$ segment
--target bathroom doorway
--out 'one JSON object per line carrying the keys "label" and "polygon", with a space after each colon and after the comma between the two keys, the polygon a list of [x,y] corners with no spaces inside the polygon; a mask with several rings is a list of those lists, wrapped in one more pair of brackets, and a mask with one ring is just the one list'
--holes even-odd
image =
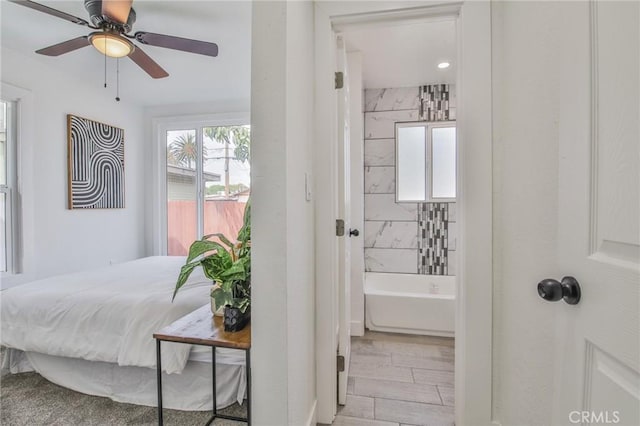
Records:
{"label": "bathroom doorway", "polygon": [[[465,193],[490,194],[490,162],[483,156],[471,166],[469,157],[478,151],[490,152],[490,125],[485,127],[478,119],[490,124],[490,111],[476,99],[470,96],[465,99],[464,110],[473,113],[474,120],[463,120],[461,105],[454,104],[455,111],[451,111],[451,105],[447,105],[448,111],[435,111],[435,105],[442,109],[445,100],[450,101],[452,85],[458,102],[458,83],[464,83],[469,93],[486,95],[483,102],[490,100],[490,39],[483,36],[490,35],[487,4],[464,4],[397,10],[388,9],[376,12],[372,4],[359,8],[353,5],[353,10],[358,10],[365,13],[349,13],[350,8],[332,10],[333,6],[316,6],[316,100],[316,139],[321,140],[335,140],[335,135],[344,128],[337,119],[336,96],[333,75],[338,68],[336,63],[337,37],[342,36],[348,47],[348,32],[376,27],[380,29],[396,26],[428,22],[433,23],[448,21],[454,23],[455,35],[453,43],[456,49],[455,59],[447,61],[456,65],[463,56],[469,59],[464,63],[475,70],[476,74],[466,73],[459,69],[453,72],[454,82],[428,80],[428,76],[422,76],[422,80],[411,84],[407,83],[387,84],[368,88],[379,90],[377,95],[364,91],[367,87],[362,80],[360,89],[348,89],[356,97],[360,96],[360,112],[352,115],[349,127],[354,131],[361,128],[361,162],[357,163],[353,154],[351,160],[352,170],[360,170],[360,190],[354,189],[354,181],[350,187],[352,194],[359,193],[362,197],[360,209],[355,203],[356,199],[351,197],[351,208],[354,213],[361,212],[360,223],[352,217],[346,219],[345,230],[359,230],[360,237],[350,239],[354,241],[361,240],[360,248],[352,248],[352,263],[358,265],[357,255],[361,255],[359,270],[355,268],[355,274],[365,275],[365,268],[383,278],[382,274],[393,273],[395,282],[413,275],[425,279],[448,278],[449,268],[449,235],[448,230],[450,219],[448,204],[456,203],[452,210],[457,216],[457,222],[463,222],[466,216],[469,220],[467,230],[461,233],[465,236],[472,235],[473,249],[490,243],[491,228],[473,227],[478,223],[482,223],[491,216],[490,208],[479,206],[474,195],[468,205],[461,195]],[[452,378],[453,364],[460,364],[463,368],[462,373],[456,376],[456,381],[464,385],[446,389],[447,381],[440,383],[445,394],[449,391],[456,394],[457,404],[455,410],[443,402],[452,402],[451,395],[443,397],[437,388],[438,384],[433,384],[438,400],[431,398],[419,402],[381,394],[377,396],[354,395],[358,386],[353,380],[347,383],[347,394],[350,389],[355,397],[374,398],[444,407],[438,414],[446,417],[445,422],[463,422],[468,418],[490,418],[490,404],[491,372],[486,367],[486,355],[490,353],[491,344],[490,301],[490,271],[482,266],[475,275],[474,288],[462,295],[463,301],[454,302],[454,306],[465,302],[465,298],[473,297],[464,309],[455,309],[455,334],[461,331],[462,340],[456,343],[456,351],[462,350],[462,357],[454,357],[452,346],[434,344],[451,338],[451,327],[439,325],[440,333],[430,326],[424,331],[412,325],[406,325],[403,330],[389,329],[370,332],[375,333],[363,338],[369,342],[353,342],[354,354],[359,344],[366,351],[376,346],[389,346],[390,342],[380,341],[379,337],[408,337],[424,341],[402,342],[397,343],[412,345],[424,344],[434,346],[425,350],[414,347],[416,353],[422,351],[423,357],[417,357],[424,360],[431,356],[433,361],[450,363],[446,370]],[[456,195],[439,198],[436,189],[425,179],[423,187],[425,192],[424,197],[407,200],[398,199],[398,189],[395,184],[403,180],[396,169],[398,153],[398,134],[403,132],[396,123],[410,124],[414,127],[430,122],[423,117],[430,112],[443,117],[442,124],[447,124],[456,134],[452,139],[454,143],[453,152],[459,166],[454,166]],[[317,415],[319,423],[332,423],[338,408],[336,403],[337,377],[324,373],[336,369],[335,357],[338,341],[339,328],[332,324],[338,324],[338,312],[345,298],[340,298],[340,287],[329,285],[325,287],[318,287],[316,293],[316,304],[319,310],[317,324],[317,371],[322,372],[318,374],[318,396]],[[316,278],[319,283],[341,279],[337,266],[332,266],[338,243],[321,231],[339,216],[331,216],[338,213],[336,195],[340,184],[337,180],[339,169],[339,145],[330,143],[316,147],[316,163],[323,166],[315,178],[327,183],[327,189],[317,187],[317,199],[323,206],[323,212],[317,212]],[[377,113],[404,114],[411,108],[365,111],[366,98],[373,99],[412,87],[416,87],[417,108],[414,113],[409,113],[409,119],[391,120],[392,130],[381,137],[370,137],[376,147],[386,152],[396,163],[364,166],[366,127],[364,123],[367,117],[374,129],[381,121]],[[365,227],[366,217],[365,194],[365,178],[367,182],[369,206],[375,196],[382,195],[392,200],[391,208],[407,204],[415,204],[415,219],[395,220],[383,217],[367,222],[383,222],[369,224],[369,228]],[[458,260],[453,269],[457,269],[455,277],[455,289],[449,293],[457,294],[464,284],[464,271],[479,264],[491,266],[491,251],[485,249],[471,259],[464,257],[464,247],[454,236]],[[384,233],[394,222],[414,222],[416,226],[405,223],[395,224],[395,229],[412,229],[416,244],[411,247],[383,247],[385,240]],[[394,267],[408,268],[415,267],[414,274],[403,269],[399,272],[374,271],[372,266],[380,250],[396,250],[408,256],[400,256],[396,253],[387,253],[404,264],[396,263]],[[347,326],[353,329],[355,335],[363,333],[366,322],[364,295],[365,277],[361,277],[361,296],[353,297],[354,302],[360,301],[362,314],[358,315],[357,310]],[[435,125],[422,127],[425,154],[434,150],[434,133],[439,133],[442,129]],[[427,289],[426,294],[430,296],[442,296],[433,293],[445,291],[445,282],[429,282],[425,283],[407,282],[408,287],[418,284]],[[415,386],[412,368],[420,369],[425,365],[406,366],[394,365],[394,353],[387,357],[390,369],[402,376],[402,367],[411,370],[412,382]],[[380,366],[358,367],[353,361],[351,375],[365,376],[361,368],[380,371]],[[423,173],[430,176],[435,171],[425,155],[423,163]],[[464,356],[464,350],[470,348],[482,357],[476,361]],[[475,396],[481,387],[483,397],[470,403],[467,393],[472,390]],[[422,229],[427,240],[431,239],[431,245],[418,247],[417,240],[422,237]],[[375,58],[382,61],[380,67],[392,68],[394,63],[387,59]],[[408,50],[402,42],[397,42],[394,50]],[[464,141],[472,139],[475,146],[463,147]],[[360,62],[362,76],[364,76],[364,61],[361,56]],[[391,410],[396,413],[406,411],[401,406]],[[396,353],[395,364],[405,362]],[[418,214],[430,221],[420,224]],[[369,326],[375,328],[374,318],[369,317]],[[357,115],[363,117],[360,125],[355,123]],[[368,353],[362,355],[374,359],[377,354]],[[355,180],[359,177],[357,172],[349,175]],[[472,217],[467,214],[470,209],[477,213]],[[447,262],[443,262],[445,247],[447,251]],[[467,333],[473,333],[476,337],[470,340]],[[410,333],[388,333],[391,331],[401,331]],[[473,386],[469,386],[469,379],[473,377]],[[376,412],[367,414],[375,419]],[[409,155],[409,160],[421,157]],[[358,286],[358,276],[353,280]],[[481,315],[481,321],[473,321]],[[331,74],[331,80],[324,77]],[[410,419],[396,419],[403,422]],[[376,193],[381,187],[386,189]],[[375,225],[385,229],[375,229]],[[386,263],[378,261],[378,266]],[[384,288],[377,293],[385,293]],[[362,398],[352,398],[361,402]],[[335,323],[327,320],[334,318]],[[378,413],[381,419],[385,415]],[[436,140],[435,145],[442,145]],[[359,140],[352,136],[351,140]]]}
{"label": "bathroom doorway", "polygon": [[[436,305],[433,309],[444,309],[438,317],[448,317],[448,323],[435,324],[403,318],[397,312],[392,318],[384,311],[365,309],[364,294],[398,293],[397,298],[402,298],[403,294],[440,295],[454,296],[455,278],[457,267],[457,191],[456,86],[457,66],[456,19],[452,16],[435,21],[399,21],[388,25],[344,30],[340,35],[346,45],[349,70],[349,92],[352,99],[351,134],[351,225],[363,231],[359,239],[352,239],[351,311],[353,333],[360,336],[366,328],[376,331],[391,331],[414,334],[434,334],[452,337],[454,332],[453,299],[449,307]],[[409,317],[417,317],[403,301],[399,300],[399,311],[405,311]],[[393,303],[373,297],[366,300],[368,309],[379,303]],[[404,43],[405,49],[396,48]]]}
{"label": "bathroom doorway", "polygon": [[[337,424],[357,418],[415,424],[428,420],[446,424],[454,422],[454,353],[457,226],[456,85],[457,66],[456,17],[452,15],[436,20],[400,20],[383,25],[349,28],[338,32],[338,55],[345,49],[344,91],[350,104],[347,125],[348,154],[343,158],[339,142],[339,160],[348,160],[350,204],[347,221],[350,225],[350,312],[351,350],[346,351],[348,382],[339,381]],[[339,174],[339,189],[345,179]],[[338,128],[342,128],[340,106]]]}

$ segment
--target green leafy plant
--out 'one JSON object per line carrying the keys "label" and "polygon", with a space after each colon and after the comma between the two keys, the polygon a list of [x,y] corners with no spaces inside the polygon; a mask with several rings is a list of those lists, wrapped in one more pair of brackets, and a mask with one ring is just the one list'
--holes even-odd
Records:
{"label": "green leafy plant", "polygon": [[[175,288],[172,300],[176,297],[177,292],[185,283],[195,268],[202,267],[205,276],[214,281],[216,285],[211,292],[211,296],[215,301],[217,307],[228,305],[239,309],[244,313],[250,308],[251,298],[251,225],[250,202],[247,202],[244,212],[243,226],[239,231],[236,244],[232,242],[222,234],[210,234],[192,243],[186,262],[182,267]],[[215,236],[220,242],[212,241]]]}

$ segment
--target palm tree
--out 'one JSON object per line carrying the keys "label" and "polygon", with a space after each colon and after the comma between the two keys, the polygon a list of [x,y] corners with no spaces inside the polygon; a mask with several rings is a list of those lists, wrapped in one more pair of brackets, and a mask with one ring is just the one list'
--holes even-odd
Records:
{"label": "palm tree", "polygon": [[[223,126],[219,127],[209,127],[204,129],[204,134],[209,138],[215,140],[220,143],[224,143],[225,149],[225,153],[223,157],[225,161],[225,195],[227,198],[230,194],[229,187],[229,160],[234,159],[243,163],[250,160],[250,128],[246,126]],[[234,156],[232,157],[228,154],[231,143],[234,145]]]}
{"label": "palm tree", "polygon": [[174,155],[169,146],[169,148],[167,151],[167,164],[170,165],[175,165],[175,166],[179,165],[179,160],[178,162]]}
{"label": "palm tree", "polygon": [[197,159],[197,148],[195,140],[195,135],[192,133],[187,133],[179,136],[170,143],[168,147],[168,162],[171,164],[181,165],[191,169],[195,168],[195,162]]}

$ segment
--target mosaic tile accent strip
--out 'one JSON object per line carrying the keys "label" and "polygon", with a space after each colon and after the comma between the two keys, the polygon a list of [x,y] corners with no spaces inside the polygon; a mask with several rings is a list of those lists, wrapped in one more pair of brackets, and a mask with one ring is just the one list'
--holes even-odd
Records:
{"label": "mosaic tile accent strip", "polygon": [[419,90],[420,104],[420,119],[428,121],[446,121],[450,120],[450,85],[446,84],[438,84],[436,85],[430,85],[420,86]]}
{"label": "mosaic tile accent strip", "polygon": [[448,212],[448,203],[420,203],[418,206],[418,227],[419,233],[418,273],[430,275],[448,275],[448,227],[449,223]]}

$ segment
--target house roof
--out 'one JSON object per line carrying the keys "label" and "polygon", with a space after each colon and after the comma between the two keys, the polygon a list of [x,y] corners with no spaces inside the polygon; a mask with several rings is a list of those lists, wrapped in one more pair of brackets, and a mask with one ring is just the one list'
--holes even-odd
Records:
{"label": "house roof", "polygon": [[[167,165],[167,178],[179,178],[192,180],[195,179],[195,170],[189,168],[173,165]],[[221,182],[221,177],[219,174],[207,172],[203,172],[204,182]]]}

